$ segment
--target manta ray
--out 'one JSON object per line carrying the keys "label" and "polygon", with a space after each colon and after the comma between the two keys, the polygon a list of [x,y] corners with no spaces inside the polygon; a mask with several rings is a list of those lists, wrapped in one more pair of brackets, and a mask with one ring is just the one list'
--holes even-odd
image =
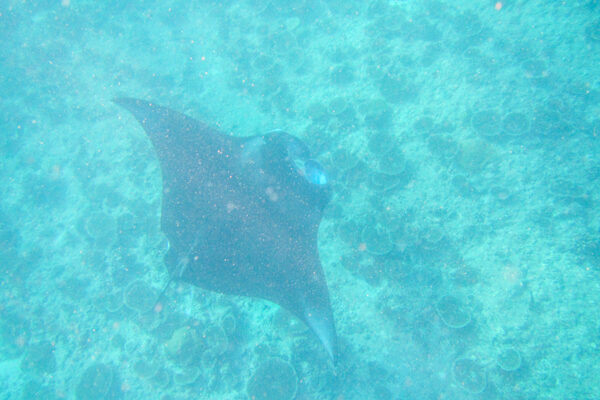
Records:
{"label": "manta ray", "polygon": [[161,167],[162,187],[161,227],[169,242],[165,263],[171,278],[215,292],[266,299],[288,310],[305,323],[321,342],[332,360],[336,359],[337,338],[327,284],[318,253],[317,238],[319,225],[331,191],[326,175],[320,165],[310,158],[309,149],[301,140],[281,130],[272,131],[260,136],[238,137],[225,134],[183,114],[151,102],[130,98],[118,98],[113,101],[129,111],[139,121],[153,145]]}

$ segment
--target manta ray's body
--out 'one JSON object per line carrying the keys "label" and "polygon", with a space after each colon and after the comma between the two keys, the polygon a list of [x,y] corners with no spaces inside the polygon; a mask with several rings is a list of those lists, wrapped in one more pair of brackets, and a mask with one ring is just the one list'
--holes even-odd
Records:
{"label": "manta ray's body", "polygon": [[272,301],[289,310],[308,325],[318,337],[332,358],[336,356],[336,335],[328,291],[317,248],[317,233],[323,210],[329,198],[329,188],[320,167],[310,159],[308,149],[299,139],[280,131],[258,136],[241,138],[226,135],[178,112],[144,101],[128,98],[119,98],[114,101],[130,111],[141,124],[152,142],[161,165],[163,188],[161,225],[170,245],[165,261],[172,277],[206,289],[223,293],[257,297]]}

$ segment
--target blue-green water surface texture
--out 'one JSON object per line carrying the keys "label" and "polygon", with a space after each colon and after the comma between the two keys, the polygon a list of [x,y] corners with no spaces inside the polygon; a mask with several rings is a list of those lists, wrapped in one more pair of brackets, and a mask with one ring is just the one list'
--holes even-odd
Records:
{"label": "blue-green water surface texture", "polygon": [[[143,400],[223,399],[227,400],[600,399],[600,65],[600,3],[596,0],[551,1],[425,0],[151,1],[0,0],[0,399]],[[169,244],[160,227],[162,192],[161,170],[151,144],[136,120],[110,100],[125,96],[154,101],[234,136],[254,136],[281,128],[303,140],[326,172],[333,193],[319,228],[318,247],[329,289],[338,334],[339,356],[335,366],[311,330],[289,312],[265,300],[219,294],[174,281],[154,307],[169,278],[163,259]]]}

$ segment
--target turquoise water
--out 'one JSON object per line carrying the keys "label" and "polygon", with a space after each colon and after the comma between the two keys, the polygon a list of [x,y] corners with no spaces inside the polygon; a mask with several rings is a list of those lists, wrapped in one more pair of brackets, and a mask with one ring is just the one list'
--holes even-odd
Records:
{"label": "turquoise water", "polygon": [[[597,205],[600,200],[600,3],[596,1],[322,1],[318,0],[211,2],[0,1],[0,399],[7,399],[452,399],[600,399],[600,314],[600,222]],[[328,283],[339,339],[339,360],[334,368],[320,343],[301,322],[271,302],[219,294],[177,283],[166,290],[167,306],[158,313],[151,309],[168,278],[163,258],[167,244],[160,226],[161,183],[159,163],[138,122],[110,101],[119,95],[151,100],[185,113],[235,136],[251,136],[281,128],[301,138],[328,172],[334,193],[319,229],[319,251]]]}

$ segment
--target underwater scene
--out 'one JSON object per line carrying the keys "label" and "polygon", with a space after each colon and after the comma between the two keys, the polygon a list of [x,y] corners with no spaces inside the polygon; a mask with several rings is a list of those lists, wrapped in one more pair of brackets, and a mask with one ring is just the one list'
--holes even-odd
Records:
{"label": "underwater scene", "polygon": [[227,400],[600,399],[600,1],[482,0],[298,0],[182,1],[0,0],[0,399],[144,400],[223,399]]}

